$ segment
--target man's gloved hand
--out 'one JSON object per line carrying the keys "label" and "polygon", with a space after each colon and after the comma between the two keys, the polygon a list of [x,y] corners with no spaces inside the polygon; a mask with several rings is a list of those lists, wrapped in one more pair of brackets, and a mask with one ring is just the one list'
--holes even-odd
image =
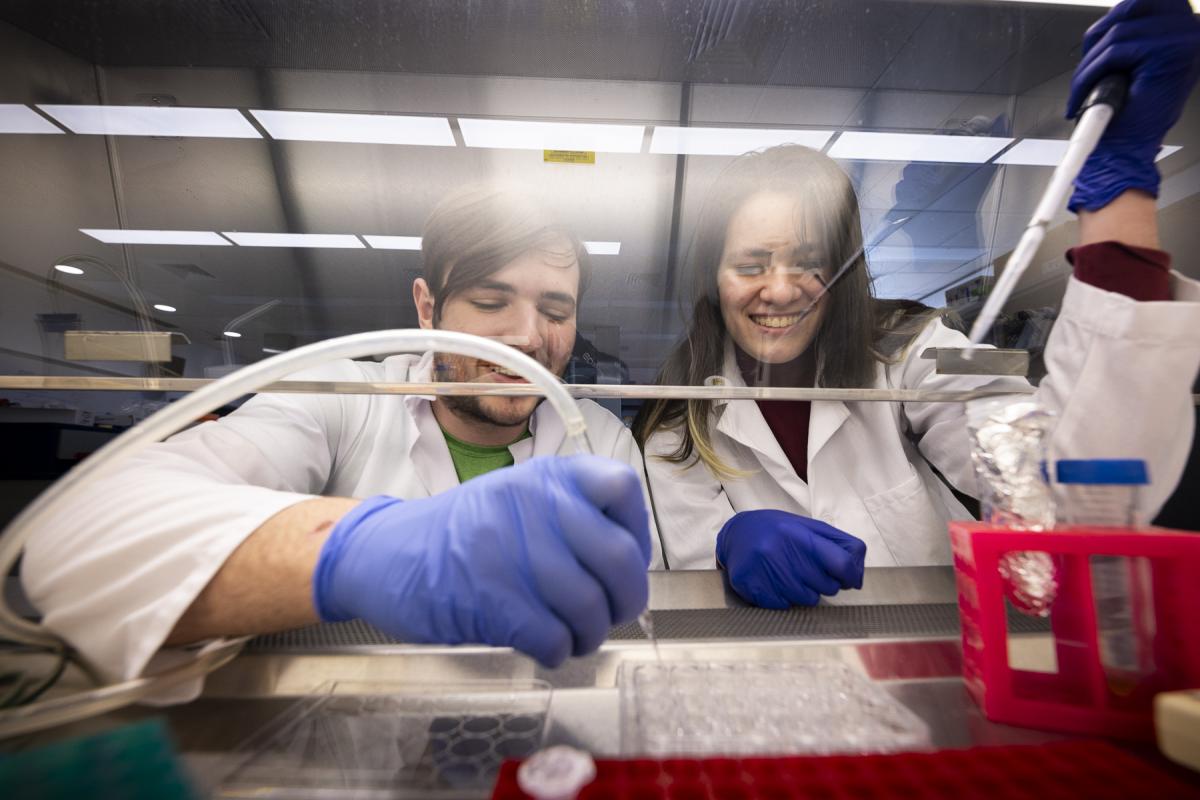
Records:
{"label": "man's gloved hand", "polygon": [[821,594],[833,596],[841,589],[862,588],[866,547],[864,542],[821,521],[778,510],[756,510],[737,513],[724,525],[717,538],[716,557],[726,570],[733,588],[744,599],[757,606],[780,609],[796,605],[816,605]]}
{"label": "man's gloved hand", "polygon": [[647,510],[638,476],[627,464],[594,456],[539,458],[485,475],[434,497],[405,501],[381,495],[361,502],[338,522],[321,552],[313,578],[314,605],[323,621],[362,619],[407,642],[444,643],[480,643],[514,647],[548,666],[557,666],[570,654],[581,655],[599,648],[612,625],[634,620],[648,601],[647,569],[651,555]]}
{"label": "man's gloved hand", "polygon": [[1072,79],[1067,116],[1074,117],[1098,80],[1116,72],[1128,76],[1130,84],[1124,108],[1111,122],[1075,182],[1076,188],[1068,206],[1072,211],[1101,209],[1127,189],[1139,189],[1157,197],[1160,178],[1154,160],[1168,130],[1175,124],[1200,72],[1200,26],[1187,0],[1124,0],[1087,31],[1083,42],[1083,57]]}

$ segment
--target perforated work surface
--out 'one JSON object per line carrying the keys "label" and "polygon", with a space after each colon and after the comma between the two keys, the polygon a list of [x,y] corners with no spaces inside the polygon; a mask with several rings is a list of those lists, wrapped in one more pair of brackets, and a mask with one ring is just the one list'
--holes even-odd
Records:
{"label": "perforated work surface", "polygon": [[[735,608],[655,611],[653,615],[656,636],[663,640],[748,639],[843,639],[933,636],[958,636],[960,628],[956,604],[914,604],[886,606],[828,606],[781,611],[744,607]],[[399,641],[358,620],[326,624],[258,637],[248,644],[250,650],[277,652],[326,652],[348,647],[395,644]],[[1036,633],[1050,630],[1048,621],[1013,613],[1009,618],[1010,631],[1017,633]],[[646,638],[635,622],[613,628],[609,638],[613,640],[634,640]]]}

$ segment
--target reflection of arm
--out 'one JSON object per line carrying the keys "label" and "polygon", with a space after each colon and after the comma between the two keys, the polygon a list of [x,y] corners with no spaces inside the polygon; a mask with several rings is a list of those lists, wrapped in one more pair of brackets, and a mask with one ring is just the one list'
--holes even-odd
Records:
{"label": "reflection of arm", "polygon": [[715,544],[717,533],[735,513],[721,484],[705,465],[694,458],[686,465],[668,461],[660,457],[676,450],[680,440],[678,429],[661,429],[650,436],[645,446],[645,466],[667,566],[673,569],[715,569]]}
{"label": "reflection of arm", "polygon": [[93,483],[34,535],[26,548],[21,579],[48,627],[65,638],[111,676],[130,677],[139,674],[185,612],[225,562],[252,532],[287,508],[320,493],[329,479],[341,424],[341,398],[316,395],[260,395],[220,422],[203,424],[144,451],[114,473]]}

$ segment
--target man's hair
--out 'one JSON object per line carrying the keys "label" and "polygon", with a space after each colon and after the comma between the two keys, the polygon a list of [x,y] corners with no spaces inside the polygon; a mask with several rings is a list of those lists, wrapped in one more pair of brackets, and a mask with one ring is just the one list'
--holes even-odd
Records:
{"label": "man's hair", "polygon": [[422,238],[422,273],[434,298],[433,320],[439,321],[444,303],[455,294],[479,284],[513,260],[529,252],[538,251],[553,263],[560,263],[564,268],[578,262],[580,276],[578,294],[583,295],[589,276],[588,255],[582,243],[570,230],[528,197],[502,187],[479,185],[456,191],[439,203],[426,222]]}

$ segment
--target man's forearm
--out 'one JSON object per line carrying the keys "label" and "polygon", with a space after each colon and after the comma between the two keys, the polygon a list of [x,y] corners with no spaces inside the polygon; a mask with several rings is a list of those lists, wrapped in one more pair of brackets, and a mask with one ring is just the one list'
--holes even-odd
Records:
{"label": "man's forearm", "polygon": [[169,645],[178,645],[214,637],[263,633],[315,623],[318,619],[312,600],[311,578],[322,546],[338,520],[360,501],[354,499],[321,497],[302,502],[281,511],[255,530],[232,554],[179,620],[165,643]]}
{"label": "man's forearm", "polygon": [[1160,247],[1158,233],[1155,198],[1139,190],[1127,190],[1103,208],[1093,211],[1079,211],[1080,246],[1107,241],[1113,241],[1132,246],[1156,249]]}

